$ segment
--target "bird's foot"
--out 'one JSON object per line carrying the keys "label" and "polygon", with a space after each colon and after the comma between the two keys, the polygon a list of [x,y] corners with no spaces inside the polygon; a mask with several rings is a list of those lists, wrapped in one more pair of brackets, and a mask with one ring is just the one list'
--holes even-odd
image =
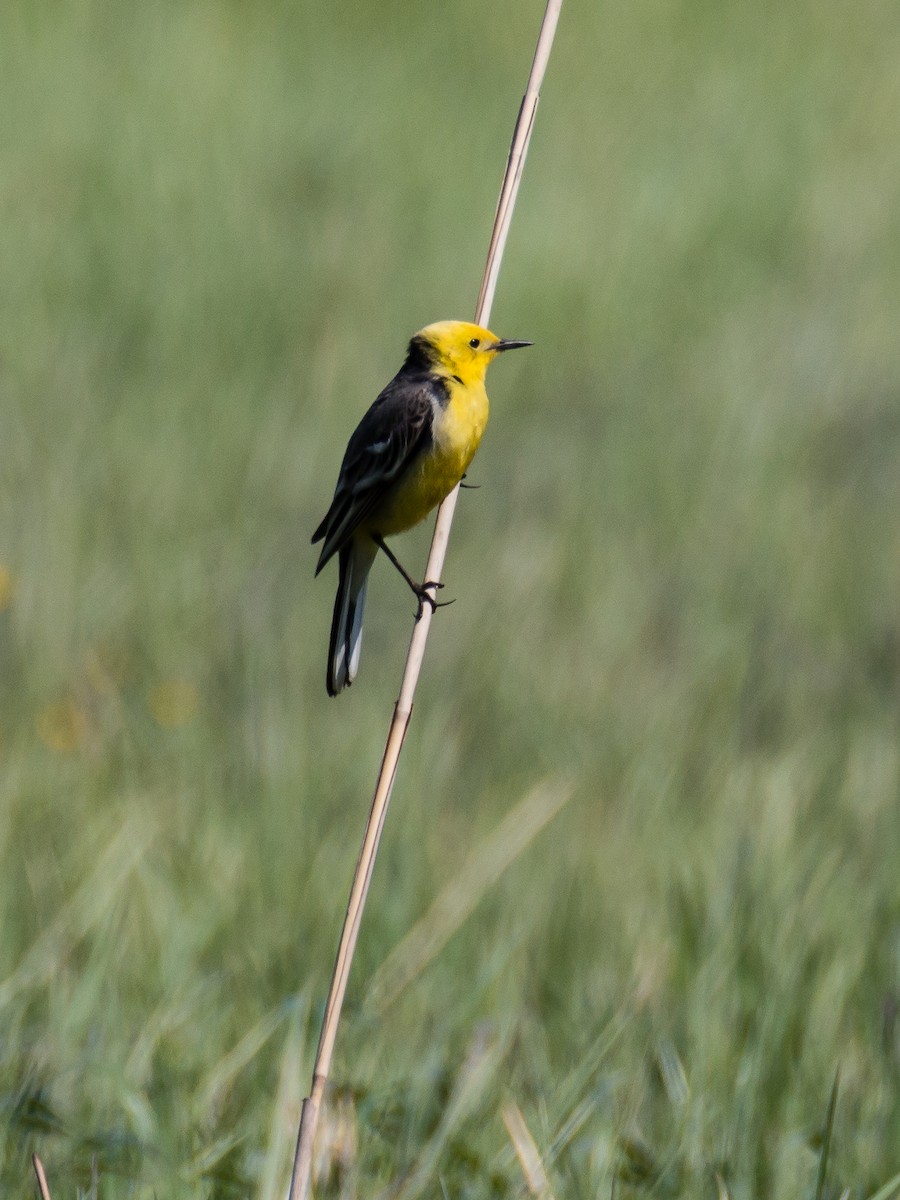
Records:
{"label": "bird's foot", "polygon": [[417,623],[422,617],[426,603],[430,605],[433,613],[440,607],[446,607],[455,602],[455,599],[439,602],[434,598],[428,589],[443,589],[446,585],[439,581],[426,581],[420,585],[413,587],[414,594],[418,597],[418,604],[415,619]]}

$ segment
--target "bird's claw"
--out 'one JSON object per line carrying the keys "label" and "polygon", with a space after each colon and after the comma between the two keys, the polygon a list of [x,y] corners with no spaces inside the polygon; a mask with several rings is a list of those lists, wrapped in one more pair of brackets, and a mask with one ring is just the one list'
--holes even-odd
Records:
{"label": "bird's claw", "polygon": [[414,590],[418,600],[418,604],[415,619],[417,623],[422,617],[426,603],[430,605],[433,613],[440,607],[446,607],[455,602],[455,599],[439,602],[433,597],[428,589],[443,589],[446,585],[439,581],[427,581]]}

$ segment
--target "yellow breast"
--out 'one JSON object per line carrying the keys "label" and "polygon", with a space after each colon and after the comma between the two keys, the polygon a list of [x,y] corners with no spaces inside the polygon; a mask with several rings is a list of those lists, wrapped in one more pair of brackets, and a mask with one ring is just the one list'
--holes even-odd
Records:
{"label": "yellow breast", "polygon": [[367,523],[386,536],[406,530],[418,523],[449,494],[466,472],[479,445],[487,422],[489,410],[488,400],[483,383],[465,386],[450,380],[450,396],[447,404],[435,412],[432,445],[404,479],[386,505]]}

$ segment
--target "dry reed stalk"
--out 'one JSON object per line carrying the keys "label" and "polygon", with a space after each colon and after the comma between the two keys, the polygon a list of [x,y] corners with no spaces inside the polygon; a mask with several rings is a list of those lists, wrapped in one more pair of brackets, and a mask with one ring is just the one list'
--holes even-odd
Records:
{"label": "dry reed stalk", "polygon": [[502,1108],[501,1115],[521,1167],[528,1192],[541,1200],[555,1200],[540,1154],[519,1106],[511,1099]]}
{"label": "dry reed stalk", "polygon": [[[433,612],[426,604],[412,634],[398,700],[395,706],[364,837],[353,880],[324,1015],[309,1097],[303,1102],[289,1200],[306,1200],[310,1193],[314,1138],[329,1073],[339,1019],[364,907],[400,755],[409,722]],[[488,254],[474,320],[483,326],[488,323],[503,254],[533,126],[542,83],[556,31],[562,0],[548,0],[526,89],[518,115],[498,203]],[[439,507],[424,579],[440,581],[459,489],[458,485]]]}
{"label": "dry reed stalk", "polygon": [[32,1161],[41,1197],[41,1200],[51,1200],[51,1195],[43,1164],[39,1156],[36,1153],[32,1155]]}

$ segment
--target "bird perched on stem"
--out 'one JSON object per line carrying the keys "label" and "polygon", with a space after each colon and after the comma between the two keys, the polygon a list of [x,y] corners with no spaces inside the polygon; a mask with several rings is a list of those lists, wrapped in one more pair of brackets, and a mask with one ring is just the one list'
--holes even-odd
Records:
{"label": "bird perched on stem", "polygon": [[479,445],[488,418],[489,406],[484,384],[487,367],[498,353],[533,343],[500,339],[488,330],[468,322],[448,320],[428,325],[412,337],[404,364],[368,410],[348,442],[331,506],[312,538],[313,543],[324,541],[315,574],[337,553],[339,560],[339,578],[331,630],[326,681],[329,695],[334,696],[355,680],[359,661],[367,577],[378,550],[382,549],[418,598],[417,620],[425,603],[438,607],[432,592],[442,585],[434,581],[414,582],[384,540],[417,524],[460,483]]}

